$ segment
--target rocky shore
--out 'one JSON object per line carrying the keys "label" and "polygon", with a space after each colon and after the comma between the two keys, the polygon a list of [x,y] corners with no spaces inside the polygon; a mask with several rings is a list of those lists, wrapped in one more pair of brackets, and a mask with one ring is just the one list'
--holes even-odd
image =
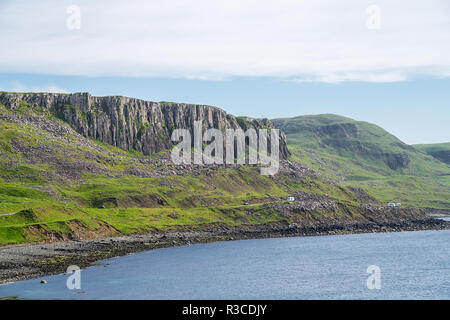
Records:
{"label": "rocky shore", "polygon": [[135,235],[113,237],[94,240],[84,240],[34,244],[15,245],[0,247],[0,284],[65,272],[68,266],[75,265],[82,267],[86,267],[99,260],[141,251],[167,247],[219,241],[262,238],[277,237],[312,236],[354,233],[395,232],[404,231],[433,230],[450,229],[450,222],[433,218],[422,219],[398,222],[367,223],[325,224],[313,226],[302,226],[280,222],[261,225],[243,225],[236,227],[232,227],[221,225],[206,225],[201,228],[191,229],[186,228],[169,231]]}

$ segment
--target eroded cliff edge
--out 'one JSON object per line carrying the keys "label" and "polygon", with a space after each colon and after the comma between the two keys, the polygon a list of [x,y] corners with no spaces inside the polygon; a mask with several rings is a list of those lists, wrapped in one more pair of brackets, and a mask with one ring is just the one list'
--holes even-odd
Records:
{"label": "eroded cliff edge", "polygon": [[[21,108],[31,108],[40,110],[44,113],[49,113],[69,123],[76,131],[84,136],[127,150],[133,149],[141,152],[146,155],[151,155],[172,147],[171,135],[174,129],[187,129],[193,132],[194,121],[202,121],[203,129],[214,128],[221,130],[230,129],[270,129],[275,128],[269,119],[256,119],[245,117],[236,117],[227,113],[223,110],[214,106],[164,102],[154,102],[120,96],[112,96],[98,97],[85,93],[64,94],[56,93],[18,93],[0,92],[0,103],[8,109],[17,111]],[[280,155],[281,159],[287,159],[289,155],[285,134],[280,132]]]}

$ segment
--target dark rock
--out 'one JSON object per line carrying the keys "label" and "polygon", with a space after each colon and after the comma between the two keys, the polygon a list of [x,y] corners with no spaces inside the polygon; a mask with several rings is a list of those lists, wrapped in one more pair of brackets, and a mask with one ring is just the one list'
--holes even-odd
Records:
{"label": "dark rock", "polygon": [[[220,130],[231,129],[270,129],[274,127],[271,121],[267,119],[238,118],[227,113],[223,110],[212,106],[162,102],[154,102],[119,96],[94,97],[87,93],[64,94],[52,93],[27,93],[23,94],[0,92],[0,103],[12,110],[17,109],[25,104],[30,108],[40,109],[50,113],[67,122],[80,134],[120,148],[126,150],[134,149],[146,155],[151,155],[172,147],[171,134],[176,129],[188,129],[193,137],[194,121],[202,121],[204,130],[208,128],[215,128]],[[280,131],[280,158],[287,159],[289,154],[284,133]]]}
{"label": "dark rock", "polygon": [[385,162],[390,168],[394,170],[406,168],[408,167],[410,160],[407,154],[396,154],[388,153],[390,154],[385,154],[385,158],[386,158]]}

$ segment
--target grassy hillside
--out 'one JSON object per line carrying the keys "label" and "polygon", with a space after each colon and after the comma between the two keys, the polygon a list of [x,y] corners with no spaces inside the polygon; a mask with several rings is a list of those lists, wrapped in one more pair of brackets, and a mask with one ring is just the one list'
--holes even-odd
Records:
{"label": "grassy hillside", "polygon": [[360,187],[376,198],[384,202],[389,202],[393,201],[416,206],[445,209],[450,209],[450,166],[432,156],[404,143],[383,129],[373,124],[331,114],[324,114],[272,120],[276,127],[284,131],[287,136],[288,145],[295,159],[346,185]]}
{"label": "grassy hillside", "polygon": [[150,157],[135,151],[127,151],[88,139],[78,134],[66,123],[48,114],[25,107],[13,112],[0,107],[0,245],[51,240],[96,238],[102,236],[184,228],[198,228],[210,225],[222,224],[230,226],[245,224],[262,224],[278,221],[290,222],[289,218],[265,204],[274,202],[283,203],[287,196],[295,192],[335,199],[343,206],[332,212],[320,209],[320,200],[315,201],[304,218],[311,219],[347,217],[345,206],[359,206],[361,193],[331,183],[328,179],[319,177],[313,170],[297,165],[298,169],[282,172],[275,177],[264,176],[259,173],[258,167],[248,165],[235,168],[215,167],[176,166],[169,161],[167,151]]}
{"label": "grassy hillside", "polygon": [[421,144],[413,145],[414,148],[432,156],[438,160],[450,165],[450,142],[446,142],[448,143],[428,144]]}

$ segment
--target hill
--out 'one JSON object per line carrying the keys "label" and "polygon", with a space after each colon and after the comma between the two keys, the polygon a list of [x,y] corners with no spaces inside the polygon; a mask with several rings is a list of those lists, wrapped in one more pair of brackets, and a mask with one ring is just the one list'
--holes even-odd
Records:
{"label": "hill", "polygon": [[450,191],[450,167],[445,163],[403,142],[380,127],[370,123],[330,114],[324,114],[272,120],[275,126],[286,133],[288,146],[297,160],[348,186],[360,187],[376,198],[384,202],[402,202],[406,204],[432,208],[450,209],[449,195]]}
{"label": "hill", "polygon": [[[260,174],[258,165],[176,165],[169,160],[170,145],[164,148],[174,121],[199,119],[206,126],[213,125],[216,120],[225,126],[245,127],[252,126],[274,127],[270,121],[246,118],[236,118],[215,107],[180,105],[176,107],[162,103],[143,102],[129,98],[117,97],[96,98],[86,94],[63,95],[42,93],[30,94],[1,93],[0,98],[0,244],[7,244],[75,239],[94,239],[106,236],[153,232],[208,229],[218,233],[229,228],[258,228],[249,235],[257,236],[261,230],[273,230],[268,234],[310,234],[364,230],[397,230],[404,227],[413,228],[428,219],[422,212],[412,209],[385,209],[377,207],[378,201],[359,189],[343,186],[296,161],[281,160],[279,173],[273,177]],[[293,195],[296,201],[286,201],[287,197]],[[145,129],[139,134],[141,120]]]}
{"label": "hill", "polygon": [[428,144],[419,144],[413,145],[414,148],[432,156],[438,160],[450,165],[450,142],[446,142],[448,143]]}

